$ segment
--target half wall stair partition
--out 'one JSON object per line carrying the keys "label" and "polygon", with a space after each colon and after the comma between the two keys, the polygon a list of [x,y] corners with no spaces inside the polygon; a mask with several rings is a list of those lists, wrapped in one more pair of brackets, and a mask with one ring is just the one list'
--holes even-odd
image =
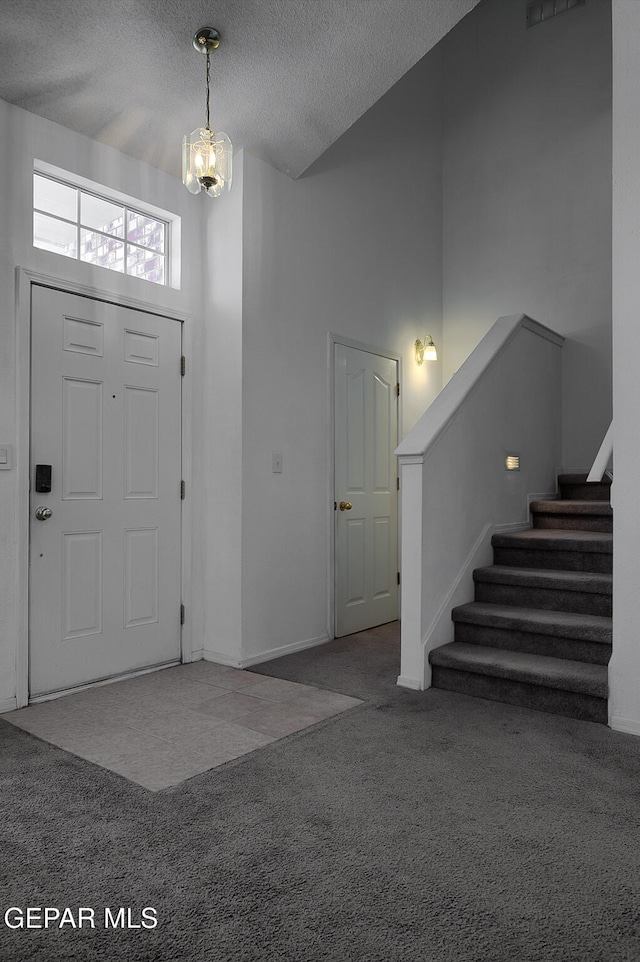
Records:
{"label": "half wall stair partition", "polygon": [[[431,686],[430,651],[453,640],[452,609],[473,597],[473,568],[491,563],[491,538],[494,533],[529,527],[528,501],[556,496],[556,475],[560,459],[561,350],[564,338],[523,314],[499,318],[396,450],[402,473],[402,543],[401,672],[397,684],[420,691]],[[517,470],[507,470],[507,459],[518,466]]]}

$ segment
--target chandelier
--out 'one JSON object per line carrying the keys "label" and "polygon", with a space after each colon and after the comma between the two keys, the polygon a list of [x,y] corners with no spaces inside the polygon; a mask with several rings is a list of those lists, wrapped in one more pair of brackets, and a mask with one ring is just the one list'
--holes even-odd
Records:
{"label": "chandelier", "polygon": [[193,46],[197,51],[206,55],[206,126],[197,128],[190,134],[184,136],[182,147],[182,182],[191,193],[196,194],[203,190],[211,197],[217,197],[225,190],[230,190],[232,179],[232,145],[228,136],[222,132],[212,132],[210,125],[210,53],[220,45],[220,34],[215,28],[203,27],[196,32],[193,39]]}

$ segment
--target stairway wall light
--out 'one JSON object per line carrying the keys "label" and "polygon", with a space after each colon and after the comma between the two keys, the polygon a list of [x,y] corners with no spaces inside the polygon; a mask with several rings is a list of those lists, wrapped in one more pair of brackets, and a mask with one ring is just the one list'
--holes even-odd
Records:
{"label": "stairway wall light", "polygon": [[190,192],[196,194],[203,190],[209,197],[217,197],[225,190],[230,190],[232,179],[232,145],[228,136],[221,131],[216,133],[210,129],[210,52],[220,46],[220,34],[215,28],[203,27],[196,32],[193,39],[193,46],[197,51],[206,55],[206,126],[198,128],[183,138],[182,153],[182,182]]}
{"label": "stairway wall light", "polygon": [[427,334],[424,338],[424,342],[419,339],[415,340],[415,358],[416,362],[420,367],[424,360],[431,361],[437,361],[437,351],[431,335]]}

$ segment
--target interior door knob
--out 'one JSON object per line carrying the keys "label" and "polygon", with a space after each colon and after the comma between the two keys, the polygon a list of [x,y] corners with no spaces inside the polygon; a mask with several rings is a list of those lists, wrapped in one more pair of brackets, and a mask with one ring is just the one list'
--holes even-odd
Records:
{"label": "interior door knob", "polygon": [[342,501],[339,504],[340,511],[351,510],[353,506],[351,502],[348,502]]}
{"label": "interior door knob", "polygon": [[39,506],[35,511],[35,516],[37,520],[42,521],[48,520],[52,517],[53,513],[52,509],[46,506]]}

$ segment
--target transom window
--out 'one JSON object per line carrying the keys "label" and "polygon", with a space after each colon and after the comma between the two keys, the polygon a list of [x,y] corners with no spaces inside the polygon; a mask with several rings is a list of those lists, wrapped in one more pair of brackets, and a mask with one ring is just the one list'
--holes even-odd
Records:
{"label": "transom window", "polygon": [[168,230],[167,222],[79,187],[34,171],[33,243],[36,247],[122,273],[142,278],[157,284],[167,284]]}

